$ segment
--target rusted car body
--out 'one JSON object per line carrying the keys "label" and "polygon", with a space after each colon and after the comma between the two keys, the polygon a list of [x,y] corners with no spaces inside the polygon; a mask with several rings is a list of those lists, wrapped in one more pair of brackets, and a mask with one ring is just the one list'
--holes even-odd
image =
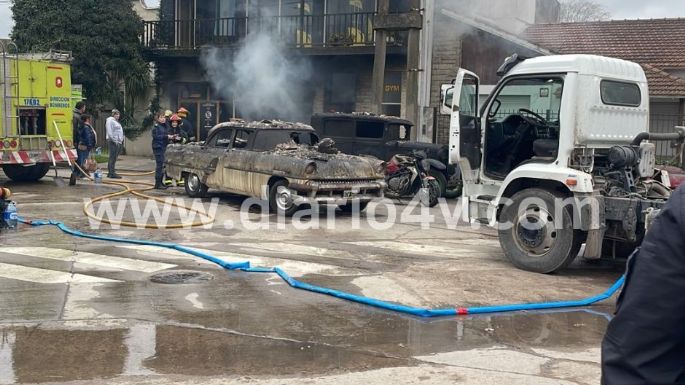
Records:
{"label": "rusted car body", "polygon": [[166,172],[172,178],[185,181],[186,192],[192,197],[203,196],[209,188],[231,193],[269,200],[271,208],[292,215],[302,203],[336,204],[345,210],[353,207],[354,200],[358,200],[362,209],[373,199],[382,197],[385,186],[384,177],[384,163],[376,158],[345,155],[330,150],[320,151],[317,146],[319,140],[313,128],[304,124],[275,121],[248,122],[232,121],[219,124],[210,131],[207,141],[198,144],[170,145],[166,152]]}

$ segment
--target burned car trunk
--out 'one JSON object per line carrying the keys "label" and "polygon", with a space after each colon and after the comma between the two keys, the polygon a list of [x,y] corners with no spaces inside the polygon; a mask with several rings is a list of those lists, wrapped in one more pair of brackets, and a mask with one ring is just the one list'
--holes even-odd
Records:
{"label": "burned car trunk", "polygon": [[345,155],[330,150],[320,151],[316,145],[319,141],[313,128],[302,124],[273,121],[252,122],[233,121],[218,125],[211,130],[207,141],[196,145],[172,145],[167,148],[166,155],[167,174],[173,178],[186,180],[186,193],[191,196],[202,196],[209,188],[268,200],[272,209],[290,215],[296,211],[298,206],[304,203],[336,204],[347,210],[356,199],[361,209],[373,199],[382,197],[385,186],[384,177],[384,163],[376,158]]}

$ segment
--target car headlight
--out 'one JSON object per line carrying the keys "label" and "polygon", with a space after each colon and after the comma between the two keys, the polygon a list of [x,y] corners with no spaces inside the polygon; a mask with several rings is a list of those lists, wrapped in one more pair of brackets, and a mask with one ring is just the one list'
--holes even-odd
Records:
{"label": "car headlight", "polygon": [[315,174],[317,171],[317,164],[314,162],[312,162],[308,164],[305,169],[305,174],[310,175]]}
{"label": "car headlight", "polygon": [[385,174],[387,167],[387,162],[380,162],[376,167],[375,171],[379,174]]}

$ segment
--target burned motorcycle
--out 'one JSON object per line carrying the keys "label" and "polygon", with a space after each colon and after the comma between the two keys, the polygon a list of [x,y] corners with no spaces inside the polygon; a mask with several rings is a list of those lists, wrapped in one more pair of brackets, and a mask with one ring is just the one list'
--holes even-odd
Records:
{"label": "burned motorcycle", "polygon": [[438,181],[433,177],[429,175],[427,170],[430,170],[430,160],[423,151],[413,151],[411,155],[396,155],[391,159],[386,168],[386,176],[387,190],[386,195],[391,198],[398,198],[413,199],[418,193],[422,204],[431,207],[437,205],[440,192],[440,187]]}

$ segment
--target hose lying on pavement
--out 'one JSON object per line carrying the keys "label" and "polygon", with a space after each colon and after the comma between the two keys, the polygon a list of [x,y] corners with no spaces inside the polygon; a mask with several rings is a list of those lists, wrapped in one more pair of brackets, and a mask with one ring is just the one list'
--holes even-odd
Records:
{"label": "hose lying on pavement", "polygon": [[[95,221],[118,226],[152,229],[175,229],[205,226],[214,222],[215,218],[207,212],[173,202],[169,202],[164,199],[144,194],[144,192],[152,190],[154,185],[151,183],[143,181],[125,180],[103,180],[102,184],[118,186],[124,189],[117,192],[102,195],[91,199],[85,202],[83,208],[84,214]],[[160,225],[152,224],[141,224],[133,222],[123,221],[114,221],[102,217],[98,217],[91,209],[94,204],[101,201],[125,195],[130,194],[138,197],[155,201],[200,214],[206,220],[198,220],[191,223],[181,223]],[[119,173],[123,176],[145,176],[152,175],[156,172],[133,172]],[[90,180],[95,180],[77,164],[74,165]],[[145,186],[144,188],[133,188],[134,185]]]}
{"label": "hose lying on pavement", "polygon": [[60,221],[31,221],[19,218],[20,222],[34,227],[45,226],[55,226],[65,233],[73,236],[97,240],[160,247],[178,251],[201,258],[216,264],[226,269],[254,273],[269,273],[276,274],[292,287],[294,288],[335,297],[354,302],[400,313],[429,318],[433,317],[511,312],[531,310],[557,309],[589,306],[610,298],[614,294],[622,287],[625,281],[625,276],[622,277],[603,293],[599,295],[578,300],[570,301],[549,302],[492,306],[486,307],[464,307],[440,309],[431,309],[412,307],[366,297],[302,282],[291,277],[279,267],[269,268],[251,267],[250,261],[231,263],[211,255],[175,243],[133,239],[84,233],[70,228]]}

